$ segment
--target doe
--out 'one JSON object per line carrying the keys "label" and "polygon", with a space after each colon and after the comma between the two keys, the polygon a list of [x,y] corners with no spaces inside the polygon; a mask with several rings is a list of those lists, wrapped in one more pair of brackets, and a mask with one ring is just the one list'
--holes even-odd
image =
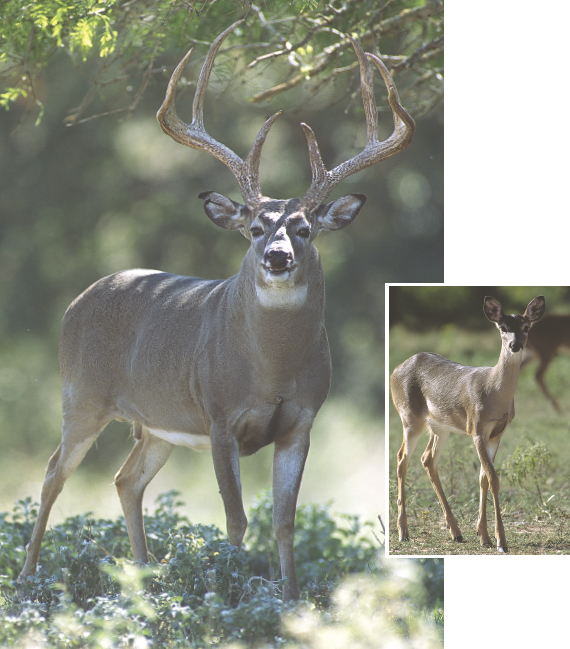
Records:
{"label": "doe", "polygon": [[548,388],[545,382],[545,374],[550,364],[559,353],[570,349],[570,315],[562,314],[547,314],[532,330],[527,345],[527,355],[523,362],[522,367],[534,359],[538,359],[538,365],[535,375],[535,379],[543,393],[558,413],[562,413],[562,409],[557,401]]}
{"label": "doe", "polygon": [[[327,395],[330,382],[330,355],[324,323],[324,280],[319,255],[313,243],[320,230],[338,230],[349,225],[365,202],[365,196],[355,193],[324,204],[332,189],[347,176],[400,152],[411,140],[415,123],[400,104],[396,87],[382,62],[353,43],[360,64],[361,84],[367,127],[367,142],[361,153],[329,171],[324,166],[313,131],[303,123],[309,150],[313,181],[302,199],[274,200],[261,194],[259,180],[260,150],[278,113],[264,123],[245,160],[206,133],[203,122],[203,99],[219,45],[241,20],[224,31],[213,42],[198,78],[190,126],[177,117],[174,101],[176,85],[191,52],[186,55],[173,74],[157,118],[163,130],[179,143],[207,152],[225,164],[236,177],[245,205],[212,191],[200,194],[208,217],[221,228],[240,231],[251,243],[237,275],[225,280],[212,281],[149,270],[132,270],[116,273],[93,284],[70,305],[63,319],[60,341],[60,363],[63,386],[63,439],[48,463],[39,509],[21,578],[34,572],[51,508],[69,477],[104,427],[113,419],[134,421],[135,445],[115,479],[135,560],[149,561],[141,505],[145,488],[168,459],[175,445],[211,449],[215,472],[225,509],[230,544],[240,548],[247,525],[241,494],[239,458],[274,442],[273,476],[274,522],[286,600],[299,597],[293,552],[295,509],[313,421]],[[373,67],[383,76],[393,114],[394,131],[386,141],[378,141],[378,115],[373,93]]]}
{"label": "doe", "polygon": [[503,433],[515,416],[514,397],[517,387],[523,353],[531,326],[541,318],[545,310],[544,296],[538,296],[529,303],[523,315],[505,315],[499,302],[491,297],[485,297],[483,309],[486,317],[499,328],[502,345],[498,363],[493,367],[471,367],[451,361],[438,354],[424,352],[415,355],[396,367],[391,377],[392,398],[403,424],[403,442],[398,454],[398,528],[400,541],[409,540],[409,535],[405,503],[405,479],[410,458],[425,428],[429,431],[429,441],[421,460],[441,505],[447,526],[454,541],[463,541],[462,535],[444,493],[437,470],[439,460],[451,431],[472,437],[481,464],[479,515],[477,529],[481,545],[492,545],[487,529],[486,510],[487,495],[489,488],[493,498],[495,513],[495,534],[498,552],[502,553],[508,550],[499,505],[499,480],[494,467],[494,461]]}

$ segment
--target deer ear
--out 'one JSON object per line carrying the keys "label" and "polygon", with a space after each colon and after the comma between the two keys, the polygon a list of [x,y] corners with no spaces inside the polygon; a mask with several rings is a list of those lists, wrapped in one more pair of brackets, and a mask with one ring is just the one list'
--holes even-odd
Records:
{"label": "deer ear", "polygon": [[530,302],[525,311],[524,316],[532,323],[538,321],[544,314],[546,305],[544,296],[538,296]]}
{"label": "deer ear", "polygon": [[359,194],[352,194],[336,199],[336,200],[320,206],[317,210],[315,214],[318,223],[321,229],[332,231],[341,229],[349,225],[355,218],[366,201],[366,196]]}
{"label": "deer ear", "polygon": [[211,191],[200,193],[197,197],[205,201],[204,208],[207,215],[216,225],[225,229],[232,230],[242,230],[245,226],[250,213],[247,207],[235,202],[221,194],[216,192]]}
{"label": "deer ear", "polygon": [[500,323],[504,315],[501,305],[495,298],[486,296],[484,299],[484,312],[486,317],[492,322],[496,323]]}

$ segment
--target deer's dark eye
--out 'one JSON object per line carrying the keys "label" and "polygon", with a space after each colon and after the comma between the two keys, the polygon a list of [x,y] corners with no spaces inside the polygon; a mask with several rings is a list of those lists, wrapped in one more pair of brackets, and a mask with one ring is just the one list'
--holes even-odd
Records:
{"label": "deer's dark eye", "polygon": [[262,228],[257,226],[254,226],[250,228],[250,233],[253,238],[257,238],[263,235],[263,233],[264,233]]}
{"label": "deer's dark eye", "polygon": [[523,332],[526,333],[528,332],[530,327],[527,325],[526,324],[523,328]]}
{"label": "deer's dark eye", "polygon": [[507,330],[505,326],[503,325],[502,325],[499,327],[501,332],[506,333]]}
{"label": "deer's dark eye", "polygon": [[301,227],[297,232],[297,236],[304,238],[308,238],[310,235],[310,229],[307,227]]}

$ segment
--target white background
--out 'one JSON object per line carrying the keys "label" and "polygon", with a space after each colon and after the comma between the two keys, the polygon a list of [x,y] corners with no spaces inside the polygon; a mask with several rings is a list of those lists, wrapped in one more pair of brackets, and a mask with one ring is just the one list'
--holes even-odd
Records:
{"label": "white background", "polygon": [[[570,281],[569,191],[570,5],[562,1],[538,3],[497,0],[483,3],[449,0],[446,7],[445,192],[445,283],[460,285],[567,285]],[[570,556],[506,556],[488,557],[446,557],[445,562],[445,648],[541,647],[554,640],[555,646],[568,646]]]}

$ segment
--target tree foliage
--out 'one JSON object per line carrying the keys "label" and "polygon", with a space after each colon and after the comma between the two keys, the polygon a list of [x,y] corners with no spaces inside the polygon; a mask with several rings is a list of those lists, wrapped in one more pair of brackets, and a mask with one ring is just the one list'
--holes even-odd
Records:
{"label": "tree foliage", "polygon": [[[0,96],[0,105],[7,109],[15,102],[24,106],[26,113],[35,110],[39,121],[45,109],[41,84],[51,60],[63,55],[69,57],[77,74],[88,79],[88,87],[78,106],[70,107],[65,123],[73,124],[104,114],[131,113],[136,110],[148,86],[172,61],[172,52],[179,56],[188,46],[211,42],[221,28],[242,17],[246,17],[246,25],[229,36],[225,49],[235,67],[231,69],[232,75],[259,70],[278,61],[284,61],[285,80],[250,97],[252,102],[260,102],[301,84],[308,84],[314,92],[356,69],[356,63],[346,64],[342,59],[343,52],[350,47],[346,32],[358,37],[370,51],[381,49],[394,74],[411,70],[407,105],[416,116],[430,109],[442,97],[443,69],[443,4],[441,0],[389,0],[380,3],[361,0],[326,2],[317,0],[267,1],[259,6],[241,0],[58,0],[4,0],[0,40],[0,81],[4,86]],[[101,103],[94,111],[93,102],[97,99]]]}

